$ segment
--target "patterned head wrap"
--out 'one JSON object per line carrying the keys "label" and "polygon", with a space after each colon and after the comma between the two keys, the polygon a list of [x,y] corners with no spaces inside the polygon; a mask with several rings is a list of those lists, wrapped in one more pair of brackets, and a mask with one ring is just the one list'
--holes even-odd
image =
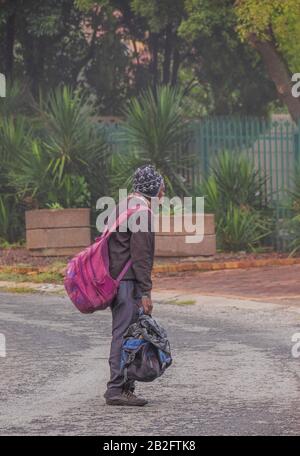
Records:
{"label": "patterned head wrap", "polygon": [[150,165],[145,165],[140,167],[135,171],[133,181],[133,190],[142,194],[149,197],[154,197],[158,195],[159,190],[161,186],[164,182],[163,177],[155,170],[154,166],[149,164]]}

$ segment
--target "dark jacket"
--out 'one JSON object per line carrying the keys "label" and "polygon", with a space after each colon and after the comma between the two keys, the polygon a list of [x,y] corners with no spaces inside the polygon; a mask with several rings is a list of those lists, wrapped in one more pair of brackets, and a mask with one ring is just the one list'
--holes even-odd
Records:
{"label": "dark jacket", "polygon": [[122,280],[135,280],[137,284],[138,288],[142,295],[149,295],[152,288],[151,272],[153,266],[155,242],[155,236],[154,232],[151,232],[151,214],[148,210],[148,232],[144,232],[140,231],[132,233],[128,227],[126,232],[115,231],[111,234],[108,242],[109,246],[110,273],[113,278],[116,278],[123,268],[126,262],[131,258],[132,264]]}

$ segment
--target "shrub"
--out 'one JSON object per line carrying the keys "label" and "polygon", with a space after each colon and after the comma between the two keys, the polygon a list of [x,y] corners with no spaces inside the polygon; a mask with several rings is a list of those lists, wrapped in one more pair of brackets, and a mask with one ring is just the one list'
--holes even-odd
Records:
{"label": "shrub", "polygon": [[15,86],[14,95],[10,103],[0,105],[0,111],[3,115],[0,119],[0,159],[1,163],[0,176],[0,237],[10,241],[19,240],[24,231],[24,208],[42,208],[52,204],[58,204],[64,207],[80,207],[93,205],[96,199],[107,192],[107,172],[105,161],[108,151],[105,135],[98,123],[93,120],[93,109],[84,97],[80,97],[77,93],[66,87],[61,87],[50,93],[48,97],[40,100],[39,106],[35,106],[35,116],[25,118],[22,114],[10,115],[12,107],[16,106],[19,90]]}
{"label": "shrub", "polygon": [[224,217],[220,220],[220,224],[218,228],[218,235],[221,239],[222,246],[225,250],[238,251],[242,250],[251,251],[255,250],[259,245],[261,240],[270,233],[270,226],[268,221],[257,211],[231,206],[233,207],[229,207]]}
{"label": "shrub", "polygon": [[123,157],[119,155],[112,163],[112,173],[116,174],[115,183],[120,186],[124,185],[129,186],[131,176],[135,168],[143,164],[150,163],[156,166],[163,176],[170,194],[187,195],[189,190],[181,173],[182,169],[190,166],[191,155],[188,150],[179,157],[177,153],[178,144],[188,140],[189,134],[188,125],[184,120],[181,105],[183,96],[182,92],[178,89],[167,86],[160,86],[155,92],[151,89],[142,92],[141,96],[131,99],[125,112],[126,121],[122,129],[121,139],[128,143],[130,151],[126,156],[126,164]]}
{"label": "shrub", "polygon": [[211,175],[201,183],[198,193],[204,195],[205,199],[205,212],[214,212],[216,221],[216,229],[218,244],[220,248],[227,250],[252,250],[258,246],[261,240],[265,238],[270,232],[270,224],[262,206],[263,192],[266,180],[260,177],[253,164],[247,160],[246,156],[230,153],[227,150],[218,156],[211,168]]}
{"label": "shrub", "polygon": [[290,255],[292,256],[300,250],[300,165],[296,166],[293,181],[293,190],[289,192],[290,198],[289,208],[292,215],[289,219],[284,221],[283,228],[285,230],[288,240],[288,248],[290,251]]}

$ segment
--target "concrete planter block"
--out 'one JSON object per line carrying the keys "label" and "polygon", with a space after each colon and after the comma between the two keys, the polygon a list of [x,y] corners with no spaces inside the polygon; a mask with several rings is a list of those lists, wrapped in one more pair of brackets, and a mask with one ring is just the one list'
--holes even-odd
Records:
{"label": "concrete planter block", "polygon": [[[162,236],[177,235],[184,236],[194,234],[186,230],[182,215],[170,216],[159,215],[159,231],[156,232],[156,234]],[[212,214],[204,214],[204,234],[215,234],[215,230],[214,215]],[[191,224],[195,225],[197,220],[196,216],[193,212],[191,219]],[[170,229],[165,230],[169,225]]]}
{"label": "concrete planter block", "polygon": [[26,221],[26,229],[49,228],[61,228],[65,227],[69,228],[74,227],[90,226],[90,208],[72,208],[70,209],[43,209],[26,211],[25,217]]}
{"label": "concrete planter block", "polygon": [[35,256],[57,256],[74,255],[91,243],[90,220],[90,209],[86,208],[78,209],[60,209],[56,210],[46,209],[27,211],[25,215],[26,225],[26,241],[27,249]]}
{"label": "concrete planter block", "polygon": [[[212,256],[216,254],[216,242],[214,218],[214,214],[205,214],[204,219],[204,237],[202,241],[198,243],[186,243],[186,236],[192,236],[194,232],[189,232],[184,229],[184,225],[182,222],[182,230],[180,231],[176,230],[176,218],[182,218],[182,216],[172,216],[170,222],[170,230],[167,232],[162,230],[162,223],[166,216],[160,216],[160,229],[156,232],[155,247],[155,257],[179,257],[202,256]],[[192,222],[194,225],[196,220],[196,215],[193,213]]]}

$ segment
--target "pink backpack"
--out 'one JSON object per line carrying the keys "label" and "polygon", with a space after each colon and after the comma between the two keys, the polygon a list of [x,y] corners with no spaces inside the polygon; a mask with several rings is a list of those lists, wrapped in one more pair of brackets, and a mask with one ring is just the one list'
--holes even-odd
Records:
{"label": "pink backpack", "polygon": [[108,307],[114,298],[117,292],[119,284],[122,279],[131,265],[131,259],[129,259],[116,279],[112,278],[109,271],[109,261],[108,240],[111,233],[136,211],[147,210],[151,210],[144,205],[125,210],[117,219],[110,229],[106,228],[102,235],[91,245],[78,254],[68,263],[64,283],[65,288],[70,299],[80,312],[85,313],[92,313],[97,310],[103,310]]}

